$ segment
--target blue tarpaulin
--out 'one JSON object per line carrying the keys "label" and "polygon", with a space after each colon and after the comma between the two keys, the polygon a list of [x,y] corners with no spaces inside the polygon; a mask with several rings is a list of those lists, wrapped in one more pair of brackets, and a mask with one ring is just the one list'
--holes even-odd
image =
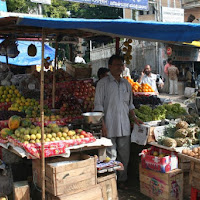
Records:
{"label": "blue tarpaulin", "polygon": [[[41,54],[42,44],[41,42],[31,41],[17,41],[18,47],[18,51],[20,51],[19,55],[15,58],[8,58],[8,64],[16,65],[20,66],[24,66],[39,65],[41,64]],[[50,60],[53,60],[55,56],[55,49],[51,47],[50,46],[45,44],[44,47],[45,51],[44,54],[44,58],[49,57],[50,57]],[[30,44],[34,44],[35,45],[37,49],[37,53],[36,56],[32,57],[28,55],[28,47]],[[0,62],[5,63],[6,63],[6,56],[0,56]],[[0,44],[3,40],[0,39]]]}
{"label": "blue tarpaulin", "polygon": [[[16,26],[21,27],[19,26],[37,27],[49,29],[66,29],[64,30],[72,29],[85,30],[83,31],[96,32],[102,34],[109,35],[115,37],[121,37],[137,39],[141,40],[145,40],[171,42],[190,42],[196,40],[200,40],[200,24],[186,23],[174,23],[154,22],[150,22],[138,21],[123,19],[112,20],[96,19],[90,19],[68,18],[62,18],[64,19],[56,18],[38,18],[24,17],[22,18],[18,18],[17,23],[16,21]],[[1,18],[0,21],[1,24]]]}

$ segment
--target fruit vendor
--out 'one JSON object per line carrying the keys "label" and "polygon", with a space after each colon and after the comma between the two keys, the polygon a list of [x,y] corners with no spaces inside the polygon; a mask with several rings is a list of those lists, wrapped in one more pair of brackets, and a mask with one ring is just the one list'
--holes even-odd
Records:
{"label": "fruit vendor", "polygon": [[97,84],[95,98],[95,106],[94,110],[99,111],[104,113],[104,118],[102,130],[103,132],[103,136],[109,138],[112,142],[114,146],[107,148],[107,155],[113,160],[117,160],[123,163],[124,167],[124,171],[119,171],[118,176],[118,187],[125,188],[125,182],[127,179],[127,168],[129,160],[130,150],[130,127],[129,112],[134,119],[135,123],[139,125],[139,124],[143,122],[136,118],[134,111],[134,109],[131,86],[128,81],[120,76],[123,70],[124,63],[122,57],[118,55],[114,55],[109,58],[108,66],[110,70],[110,74],[100,80]]}
{"label": "fruit vendor", "polygon": [[150,65],[146,65],[142,73],[141,74],[140,79],[139,77],[138,81],[141,85],[141,83],[147,84],[146,83],[150,85],[155,92],[158,92],[157,85],[158,83],[158,85],[161,89],[164,85],[164,83],[160,77],[157,81],[158,76],[157,78],[157,75],[152,73],[151,71],[151,67]]}

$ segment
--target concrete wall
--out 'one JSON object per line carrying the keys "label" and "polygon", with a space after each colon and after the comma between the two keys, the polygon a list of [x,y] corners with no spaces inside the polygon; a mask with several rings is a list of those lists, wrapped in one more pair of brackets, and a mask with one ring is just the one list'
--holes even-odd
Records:
{"label": "concrete wall", "polygon": [[105,45],[105,46],[93,49],[92,50],[90,53],[90,58],[92,66],[92,75],[95,75],[96,77],[98,69],[102,67],[108,67],[108,60],[114,53],[115,55],[115,44],[113,43],[114,44]]}

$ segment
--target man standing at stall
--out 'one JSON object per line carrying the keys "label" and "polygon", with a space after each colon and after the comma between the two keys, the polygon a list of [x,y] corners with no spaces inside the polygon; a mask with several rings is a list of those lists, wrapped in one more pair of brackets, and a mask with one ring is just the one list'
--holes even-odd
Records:
{"label": "man standing at stall", "polygon": [[129,160],[130,150],[130,126],[129,113],[133,118],[136,124],[142,123],[135,115],[132,95],[132,91],[131,86],[126,79],[121,78],[121,74],[123,70],[124,65],[122,57],[118,55],[114,55],[110,57],[108,64],[110,70],[110,74],[100,80],[97,84],[95,98],[95,111],[100,111],[104,113],[104,118],[102,130],[103,130],[103,136],[109,138],[112,142],[114,146],[107,148],[107,155],[113,160],[117,160],[123,163],[124,167],[124,171],[119,171],[118,178],[118,185],[121,189],[125,189],[125,182],[127,179],[127,169]]}
{"label": "man standing at stall", "polygon": [[141,76],[138,80],[138,83],[142,83],[146,84],[146,83],[150,85],[154,91],[158,93],[157,85],[158,83],[158,86],[162,88],[164,85],[164,83],[161,78],[151,72],[151,67],[150,65],[146,65],[142,73],[141,72]]}

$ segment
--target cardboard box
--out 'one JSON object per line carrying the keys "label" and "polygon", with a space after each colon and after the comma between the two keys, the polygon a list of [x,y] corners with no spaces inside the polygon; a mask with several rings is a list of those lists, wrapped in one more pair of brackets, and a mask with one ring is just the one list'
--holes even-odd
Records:
{"label": "cardboard box", "polygon": [[[165,173],[178,168],[178,158],[176,154],[176,153],[163,149],[153,146],[152,146],[148,149],[144,149],[141,153],[142,155],[141,159],[141,163],[143,168],[150,169],[154,171]],[[154,153],[156,153],[158,154],[156,157]],[[165,155],[164,157],[162,156]]]}
{"label": "cardboard box", "polygon": [[116,181],[116,174],[114,173],[110,174],[108,174],[101,176],[97,178],[97,182],[101,187],[102,192],[103,200],[118,200],[117,184]]}
{"label": "cardboard box", "polygon": [[193,188],[198,189],[196,190],[200,190],[200,162],[197,162],[191,161],[191,168],[190,173],[189,182]]}
{"label": "cardboard box", "polygon": [[[68,158],[63,158],[59,157],[46,159],[45,170],[45,181],[46,191],[56,196],[65,194],[69,195],[80,192],[87,189],[92,186],[97,185],[97,178],[96,159],[87,155],[77,154],[73,154]],[[33,172],[34,180],[37,186],[41,187],[41,175],[40,160],[36,159],[32,161],[32,168]]]}
{"label": "cardboard box", "polygon": [[140,192],[149,197],[153,199],[160,200],[182,200],[183,198],[183,175],[182,170],[178,169],[171,171],[167,173],[161,173],[146,169],[142,168],[140,164]]}
{"label": "cardboard box", "polygon": [[[134,127],[131,136],[131,142],[137,143],[137,144],[141,145],[145,145],[150,142],[155,142],[154,129],[157,127],[161,127],[160,124],[161,124],[161,120],[157,121],[145,122],[146,123],[142,124],[139,126],[136,124],[134,124]],[[168,123],[167,119],[166,121],[165,119],[166,123]],[[162,127],[164,127],[163,125]]]}
{"label": "cardboard box", "polygon": [[46,200],[101,200],[103,199],[102,196],[101,186],[99,185],[94,185],[96,186],[88,187],[88,189],[81,192],[70,195],[52,196],[54,195],[48,194],[46,196]]}
{"label": "cardboard box", "polygon": [[85,78],[89,78],[91,77],[92,69],[91,67],[83,68],[76,68],[72,66],[73,65],[68,63],[66,66],[66,72],[71,75],[71,76],[76,78],[79,79]]}
{"label": "cardboard box", "polygon": [[14,182],[14,199],[17,200],[30,200],[30,191],[29,186],[27,181],[21,181],[17,182]]}

